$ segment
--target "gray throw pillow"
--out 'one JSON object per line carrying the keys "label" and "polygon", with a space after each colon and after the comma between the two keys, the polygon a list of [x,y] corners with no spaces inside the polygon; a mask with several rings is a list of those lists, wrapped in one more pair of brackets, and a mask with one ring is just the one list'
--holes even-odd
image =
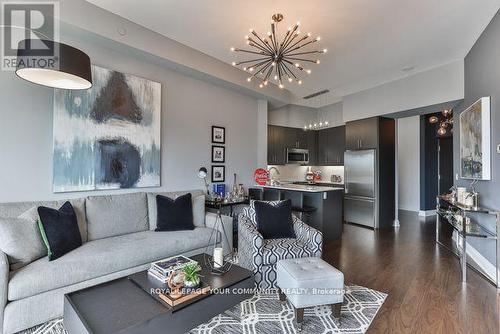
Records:
{"label": "gray throw pillow", "polygon": [[25,266],[34,261],[47,255],[47,249],[44,244],[37,223],[38,216],[35,206],[22,214],[17,218],[0,218],[0,248],[7,256],[9,260],[11,270],[16,270]]}

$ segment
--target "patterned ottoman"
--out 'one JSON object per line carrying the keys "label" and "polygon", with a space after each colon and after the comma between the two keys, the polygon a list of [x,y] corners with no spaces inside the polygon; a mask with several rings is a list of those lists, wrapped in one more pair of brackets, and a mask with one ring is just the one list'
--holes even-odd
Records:
{"label": "patterned ottoman", "polygon": [[299,330],[303,321],[304,313],[304,308],[323,305],[331,305],[333,315],[336,319],[340,317],[341,306],[344,298],[344,274],[338,270],[319,258],[311,257],[310,258],[288,259],[278,261],[277,266],[277,283],[279,296],[281,301],[288,299],[295,309],[295,317]]}

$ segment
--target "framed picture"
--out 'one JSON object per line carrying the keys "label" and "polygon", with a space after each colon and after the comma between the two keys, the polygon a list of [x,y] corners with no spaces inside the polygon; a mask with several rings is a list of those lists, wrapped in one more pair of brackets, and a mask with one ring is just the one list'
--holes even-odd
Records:
{"label": "framed picture", "polygon": [[212,165],[211,176],[211,181],[212,183],[219,182],[225,182],[225,166],[219,165]]}
{"label": "framed picture", "polygon": [[460,176],[465,179],[484,180],[491,180],[491,162],[490,149],[491,145],[490,128],[490,97],[483,97],[464,110],[460,115]]}
{"label": "framed picture", "polygon": [[216,126],[212,126],[212,143],[217,143],[224,144],[225,142],[225,128],[223,127]]}
{"label": "framed picture", "polygon": [[[87,90],[73,90],[54,89],[53,141],[53,191],[57,193],[66,192],[153,187],[160,186],[161,166],[161,84],[144,78],[92,65],[93,87]],[[93,129],[88,131],[83,129]]]}
{"label": "framed picture", "polygon": [[212,162],[217,163],[224,163],[225,161],[225,148],[224,146],[220,146],[212,145]]}

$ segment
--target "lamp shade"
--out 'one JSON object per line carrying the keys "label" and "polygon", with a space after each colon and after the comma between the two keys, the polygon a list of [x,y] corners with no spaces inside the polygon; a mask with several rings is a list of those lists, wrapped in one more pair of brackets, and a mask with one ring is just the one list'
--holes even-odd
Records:
{"label": "lamp shade", "polygon": [[36,40],[37,43],[43,43],[49,49],[54,51],[52,56],[40,55],[40,50],[29,47],[35,40],[24,40],[19,42],[17,55],[16,74],[21,78],[34,83],[50,87],[62,89],[76,90],[89,89],[92,85],[91,65],[89,56],[80,50],[68,45],[48,40]]}

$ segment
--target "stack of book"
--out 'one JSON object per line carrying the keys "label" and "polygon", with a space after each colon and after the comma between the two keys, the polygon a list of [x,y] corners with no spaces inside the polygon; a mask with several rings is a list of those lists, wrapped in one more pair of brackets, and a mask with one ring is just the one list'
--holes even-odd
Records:
{"label": "stack of book", "polygon": [[168,278],[173,272],[182,268],[187,264],[192,263],[198,263],[191,259],[184,256],[176,256],[157,261],[152,263],[147,273],[152,277],[162,282],[163,283],[167,283]]}

